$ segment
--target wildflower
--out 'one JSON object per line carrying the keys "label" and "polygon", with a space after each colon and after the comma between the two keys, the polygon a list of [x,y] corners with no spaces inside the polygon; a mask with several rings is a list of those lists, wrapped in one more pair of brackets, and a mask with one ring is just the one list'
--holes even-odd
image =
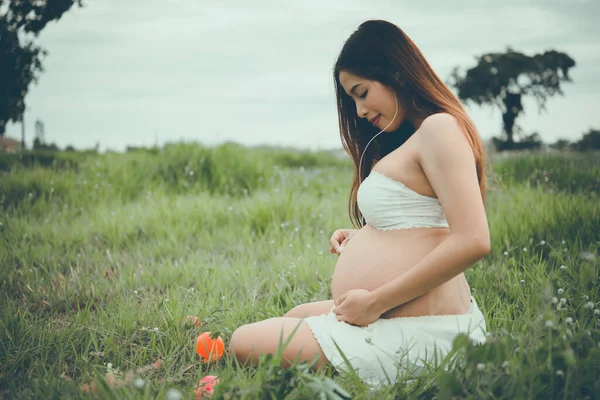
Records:
{"label": "wildflower", "polygon": [[210,336],[210,332],[204,332],[198,336],[196,340],[196,351],[203,361],[207,362],[216,360],[221,358],[223,354],[224,350],[224,342],[220,336],[216,339],[212,339]]}
{"label": "wildflower", "polygon": [[560,377],[564,376],[564,374],[562,370],[557,370],[556,373],[557,376],[562,376]]}
{"label": "wildflower", "polygon": [[508,256],[508,251],[505,251],[504,254],[504,256]]}
{"label": "wildflower", "polygon": [[565,292],[564,291],[562,288],[559,288],[557,291],[558,294],[561,295]]}
{"label": "wildflower", "polygon": [[520,283],[523,284],[525,283],[525,280],[520,280]]}
{"label": "wildflower", "polygon": [[145,381],[143,379],[139,378],[138,378],[133,381],[134,387],[135,387],[139,390],[141,390],[143,389],[145,385]]}
{"label": "wildflower", "polygon": [[586,303],[584,307],[587,309],[593,309],[594,307],[594,303],[590,301]]}
{"label": "wildflower", "polygon": [[549,328],[551,328],[555,325],[554,324],[552,320],[548,320],[545,322],[545,326]]}
{"label": "wildflower", "polygon": [[505,360],[502,364],[503,369],[504,368],[508,368],[510,365],[509,361]]}
{"label": "wildflower", "polygon": [[558,302],[558,298],[557,297],[553,297],[552,299],[552,303],[555,304],[559,303]]}
{"label": "wildflower", "polygon": [[594,315],[600,315],[600,309],[595,309],[594,311]]}
{"label": "wildflower", "polygon": [[158,327],[154,327],[153,330],[155,333],[159,332],[159,328]]}
{"label": "wildflower", "polygon": [[561,304],[566,304],[567,300],[566,298],[561,298],[560,301]]}
{"label": "wildflower", "polygon": [[478,363],[477,366],[477,370],[479,371],[483,371],[485,368],[485,364],[481,363]]}
{"label": "wildflower", "polygon": [[525,246],[523,249],[523,252],[527,252],[527,248]]}
{"label": "wildflower", "polygon": [[561,264],[560,269],[563,270],[567,269],[566,265],[562,265]]}
{"label": "wildflower", "polygon": [[190,322],[190,319],[193,324],[195,328],[199,328],[198,327],[201,323],[203,326],[203,323],[201,322],[197,316],[186,315],[184,322],[186,324]]}
{"label": "wildflower", "polygon": [[573,322],[573,319],[571,317],[567,317],[565,320],[565,323],[570,324],[574,323]]}
{"label": "wildflower", "polygon": [[540,244],[543,245],[547,244],[546,243],[545,240],[541,240]]}
{"label": "wildflower", "polygon": [[196,395],[196,399],[200,399],[204,397],[209,399],[214,393],[214,386],[221,381],[217,376],[212,375],[208,375],[200,380],[198,386],[195,391]]}
{"label": "wildflower", "polygon": [[581,252],[580,254],[580,258],[587,261],[593,261],[596,257],[594,253],[590,252]]}
{"label": "wildflower", "polygon": [[135,295],[139,294],[138,293],[137,289],[136,291],[135,289],[133,293],[135,294],[133,295]]}
{"label": "wildflower", "polygon": [[180,391],[176,389],[172,388],[167,391],[165,399],[168,400],[181,400],[182,395]]}
{"label": "wildflower", "polygon": [[562,244],[565,244],[565,240],[562,240]]}

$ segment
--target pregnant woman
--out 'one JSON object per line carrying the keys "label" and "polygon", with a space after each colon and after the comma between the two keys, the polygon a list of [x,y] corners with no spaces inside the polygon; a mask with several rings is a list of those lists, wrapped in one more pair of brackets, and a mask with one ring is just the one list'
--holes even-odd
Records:
{"label": "pregnant woman", "polygon": [[[282,368],[293,360],[310,361],[319,354],[315,369],[330,364],[337,370],[354,369],[365,382],[373,385],[394,383],[400,374],[417,373],[449,352],[457,335],[465,332],[476,344],[486,341],[486,323],[463,272],[490,251],[489,230],[484,207],[486,184],[483,145],[475,127],[458,100],[432,69],[419,49],[401,29],[387,21],[373,20],[362,23],[345,43],[334,67],[334,78],[342,144],[354,162],[354,177],[349,199],[349,214],[355,229],[338,229],[330,239],[331,252],[339,255],[332,279],[332,300],[296,306],[282,317],[269,319],[240,327],[231,336],[229,352],[241,362],[255,364],[260,354],[276,352],[282,332],[284,341],[295,331],[283,354]],[[349,361],[350,367],[345,363],[340,350]]]}

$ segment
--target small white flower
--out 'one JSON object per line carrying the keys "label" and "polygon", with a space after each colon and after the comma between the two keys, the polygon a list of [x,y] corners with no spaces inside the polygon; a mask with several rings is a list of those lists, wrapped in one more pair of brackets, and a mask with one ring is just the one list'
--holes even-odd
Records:
{"label": "small white flower", "polygon": [[561,295],[565,292],[564,291],[562,288],[559,288],[557,291],[558,294]]}
{"label": "small white flower", "polygon": [[527,248],[525,246],[523,249],[523,252],[527,252]]}
{"label": "small white flower", "polygon": [[543,245],[547,244],[546,243],[545,240],[541,240],[540,244]]}
{"label": "small white flower", "polygon": [[567,269],[566,265],[562,265],[561,264],[560,269],[563,270]]}
{"label": "small white flower", "polygon": [[571,317],[567,317],[565,320],[565,323],[570,324],[574,323],[573,322],[573,319]]}
{"label": "small white flower", "polygon": [[567,300],[566,298],[561,298],[560,301],[561,304],[566,304]]}
{"label": "small white flower", "polygon": [[225,300],[226,298],[226,296],[222,296],[221,299],[221,300]]}
{"label": "small white flower", "polygon": [[509,361],[508,362],[507,360],[503,362],[502,365],[503,368],[508,368],[510,364]]}
{"label": "small white flower", "polygon": [[478,363],[477,366],[477,370],[479,371],[483,371],[485,368],[485,364],[481,363]]}
{"label": "small white flower", "polygon": [[545,322],[545,326],[549,328],[551,328],[555,325],[554,324],[552,320],[548,320]]}
{"label": "small white flower", "polygon": [[139,294],[138,293],[137,289],[136,291],[135,289],[133,293],[135,294],[133,295],[135,295]]}
{"label": "small white flower", "polygon": [[562,244],[565,244],[565,240],[562,240]]}
{"label": "small white flower", "polygon": [[153,330],[155,332],[159,332],[159,328],[158,327],[154,327]]}
{"label": "small white flower", "polygon": [[595,309],[594,311],[594,315],[600,315],[600,309]]}
{"label": "small white flower", "polygon": [[557,370],[556,373],[557,376],[562,376],[560,377],[564,376],[564,375],[563,371],[559,370]]}
{"label": "small white flower", "polygon": [[520,283],[523,284],[525,283],[525,280],[520,280]]}
{"label": "small white flower", "polygon": [[143,389],[145,385],[145,381],[143,379],[139,378],[135,379],[133,384],[138,390],[142,390]]}
{"label": "small white flower", "polygon": [[590,301],[586,303],[584,307],[587,309],[593,309],[594,307],[594,303]]}
{"label": "small white flower", "polygon": [[508,251],[505,251],[504,254],[504,256],[508,256],[509,252],[508,254]]}
{"label": "small white flower", "polygon": [[181,392],[179,390],[172,388],[167,391],[165,399],[168,400],[181,400],[182,396]]}

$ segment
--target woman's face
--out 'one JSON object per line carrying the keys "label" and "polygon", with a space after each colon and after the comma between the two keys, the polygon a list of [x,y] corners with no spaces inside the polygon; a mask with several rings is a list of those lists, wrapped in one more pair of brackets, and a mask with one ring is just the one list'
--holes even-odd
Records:
{"label": "woman's face", "polygon": [[[397,105],[397,114],[394,120],[394,115],[396,112],[396,104],[393,91],[379,82],[365,79],[344,71],[339,72],[339,80],[345,91],[355,102],[357,115],[361,118],[366,118],[369,122],[380,130],[386,128],[384,132],[391,132],[396,130],[402,124],[406,117],[406,112],[398,98]],[[391,126],[387,127],[392,120]]]}

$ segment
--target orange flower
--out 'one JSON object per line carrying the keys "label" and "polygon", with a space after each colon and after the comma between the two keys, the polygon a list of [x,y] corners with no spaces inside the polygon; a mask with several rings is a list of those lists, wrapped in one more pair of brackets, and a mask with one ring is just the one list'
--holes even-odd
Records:
{"label": "orange flower", "polygon": [[195,328],[198,328],[199,324],[204,325],[203,322],[200,321],[198,317],[189,315],[185,318],[184,322],[187,323],[188,323],[188,321],[192,320],[193,323]]}
{"label": "orange flower", "polygon": [[197,400],[203,398],[211,398],[214,393],[214,386],[221,381],[217,376],[209,375],[200,380],[198,386],[195,391]]}
{"label": "orange flower", "polygon": [[204,332],[197,337],[196,344],[196,351],[203,361],[207,362],[214,361],[221,358],[223,354],[224,350],[224,342],[220,336],[215,339],[211,339],[210,332]]}

